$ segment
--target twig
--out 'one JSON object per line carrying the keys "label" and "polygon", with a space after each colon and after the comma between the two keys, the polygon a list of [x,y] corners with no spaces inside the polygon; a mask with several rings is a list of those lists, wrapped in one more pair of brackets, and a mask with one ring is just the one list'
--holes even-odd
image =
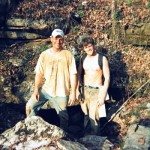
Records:
{"label": "twig", "polygon": [[129,97],[117,111],[117,112],[114,113],[111,117],[103,126],[100,130],[100,131],[104,129],[107,124],[115,118],[117,114],[120,114],[122,110],[132,97],[140,90],[146,85],[150,82],[150,79],[145,83],[138,89],[137,90],[136,92]]}

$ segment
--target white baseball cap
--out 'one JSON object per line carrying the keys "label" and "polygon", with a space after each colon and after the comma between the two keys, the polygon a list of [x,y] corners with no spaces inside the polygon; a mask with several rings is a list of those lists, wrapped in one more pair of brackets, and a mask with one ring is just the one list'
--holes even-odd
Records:
{"label": "white baseball cap", "polygon": [[60,29],[54,29],[51,35],[52,38],[52,36],[55,37],[59,35],[62,37],[64,37],[64,32]]}

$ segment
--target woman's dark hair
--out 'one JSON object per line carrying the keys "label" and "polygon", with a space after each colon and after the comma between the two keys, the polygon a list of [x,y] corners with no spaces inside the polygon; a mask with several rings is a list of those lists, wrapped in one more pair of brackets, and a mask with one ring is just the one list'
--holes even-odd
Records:
{"label": "woman's dark hair", "polygon": [[95,45],[94,44],[95,42],[93,41],[95,40],[90,37],[84,37],[82,40],[82,47],[87,46],[89,44]]}

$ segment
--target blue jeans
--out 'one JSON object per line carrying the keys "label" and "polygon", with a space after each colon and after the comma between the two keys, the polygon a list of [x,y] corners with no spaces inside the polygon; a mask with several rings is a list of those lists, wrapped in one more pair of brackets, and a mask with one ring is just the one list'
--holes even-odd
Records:
{"label": "blue jeans", "polygon": [[40,96],[39,101],[35,100],[30,98],[26,105],[26,107],[30,108],[30,112],[29,116],[36,116],[38,111],[39,111],[42,106],[48,101],[50,101],[50,105],[51,103],[53,107],[54,107],[56,111],[59,116],[60,120],[60,127],[65,130],[67,130],[69,117],[68,114],[67,109],[67,105],[69,97],[70,96],[62,97],[53,97],[46,93],[46,91],[41,88],[39,90],[39,94]]}

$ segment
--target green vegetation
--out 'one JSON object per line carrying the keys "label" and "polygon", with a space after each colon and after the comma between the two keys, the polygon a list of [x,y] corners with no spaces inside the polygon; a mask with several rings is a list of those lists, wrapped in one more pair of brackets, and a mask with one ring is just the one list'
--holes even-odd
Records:
{"label": "green vegetation", "polygon": [[136,112],[131,112],[126,116],[132,117],[130,116],[135,116],[137,118],[141,117],[140,116],[140,112],[134,111]]}
{"label": "green vegetation", "polygon": [[77,11],[77,12],[82,19],[84,16],[84,12],[85,14],[84,9],[82,6],[80,6]]}
{"label": "green vegetation", "polygon": [[115,12],[114,15],[114,19],[117,20],[117,21],[122,19],[123,18],[123,14],[122,10],[119,10]]}
{"label": "green vegetation", "polygon": [[130,50],[127,48],[125,48],[124,51],[127,52]]}
{"label": "green vegetation", "polygon": [[46,45],[41,45],[34,47],[34,50],[38,52],[39,53],[43,52],[44,51],[49,48],[49,45],[45,44]]}
{"label": "green vegetation", "polygon": [[129,7],[131,7],[133,2],[131,1],[133,0],[127,0],[127,2],[126,2]]}
{"label": "green vegetation", "polygon": [[147,9],[150,9],[150,2],[148,2],[147,7]]}
{"label": "green vegetation", "polygon": [[84,16],[84,11],[85,10],[82,9],[78,10],[78,13],[81,18],[85,17]]}
{"label": "green vegetation", "polygon": [[77,34],[80,28],[80,26],[76,26],[71,29],[71,33],[74,35]]}

